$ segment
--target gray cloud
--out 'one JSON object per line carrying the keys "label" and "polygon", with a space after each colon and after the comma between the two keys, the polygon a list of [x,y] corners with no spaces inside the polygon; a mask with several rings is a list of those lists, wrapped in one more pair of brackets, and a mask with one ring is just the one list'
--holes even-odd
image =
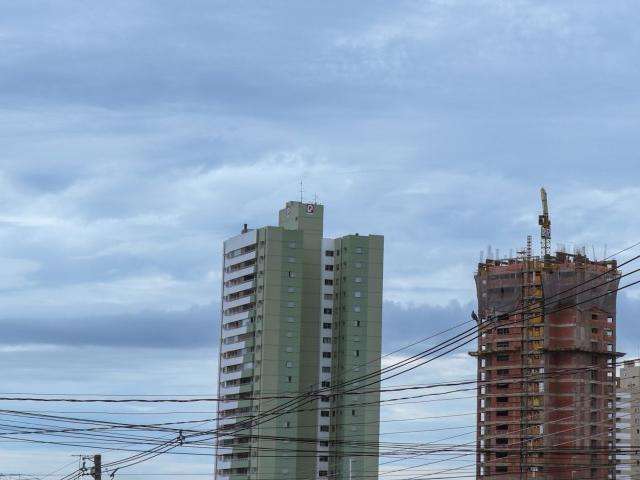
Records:
{"label": "gray cloud", "polygon": [[[171,312],[163,311],[147,311],[117,315],[97,315],[82,317],[0,319],[0,327],[4,333],[0,338],[0,345],[12,346],[29,345],[41,345],[65,347],[75,346],[84,347],[92,346],[110,348],[114,347],[129,348],[189,349],[200,348],[210,350],[214,355],[218,344],[219,332],[219,305],[211,304],[206,306]],[[438,333],[470,319],[471,311],[476,308],[474,303],[463,305],[455,300],[444,306],[427,304],[415,305],[404,305],[386,300],[383,307],[383,351],[388,352],[412,342]],[[640,314],[640,301],[621,294],[618,303],[618,323],[620,347],[632,353],[640,340],[640,332],[635,326],[635,320]],[[474,325],[470,323],[417,346],[414,350],[436,343]]]}
{"label": "gray cloud", "polygon": [[7,332],[0,341],[4,345],[26,345],[43,344],[53,346],[78,346],[172,348],[176,349],[207,348],[214,351],[217,345],[219,324],[219,309],[212,305],[207,307],[194,307],[186,311],[174,312],[159,311],[134,313],[127,315],[97,316],[78,318],[68,318],[6,319],[0,320],[0,327]]}
{"label": "gray cloud", "polygon": [[[80,392],[92,372],[105,378],[89,388],[154,392],[166,382],[174,392],[186,388],[212,387],[217,329],[221,242],[244,224],[271,225],[284,201],[298,197],[299,179],[304,180],[305,196],[325,203],[327,236],[356,232],[386,235],[384,338],[385,352],[467,319],[474,302],[473,274],[479,251],[489,244],[505,253],[522,246],[527,234],[537,235],[538,187],[544,183],[550,194],[554,242],[594,247],[600,256],[606,243],[609,253],[639,241],[633,219],[640,201],[637,130],[639,70],[636,2],[517,0],[463,0],[336,2],[225,2],[193,0],[188,7],[167,1],[130,0],[96,4],[28,0],[3,4],[0,26],[3,54],[0,60],[0,329],[0,346],[7,387]],[[620,349],[637,351],[638,289],[620,297]],[[33,465],[21,449],[14,449],[7,469]],[[161,471],[173,472],[167,461]]]}

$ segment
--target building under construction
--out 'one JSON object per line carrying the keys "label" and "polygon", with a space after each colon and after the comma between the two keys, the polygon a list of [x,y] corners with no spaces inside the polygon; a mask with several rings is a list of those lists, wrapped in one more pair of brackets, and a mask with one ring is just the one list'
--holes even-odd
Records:
{"label": "building under construction", "polygon": [[545,193],[542,189],[543,213],[540,217],[542,247],[540,255],[533,255],[530,236],[525,247],[515,258],[480,261],[476,275],[479,334],[477,351],[472,353],[478,360],[477,478],[570,480],[615,478],[615,359],[619,355],[616,351],[616,291],[620,276],[614,260],[595,261],[586,257],[584,249],[571,254],[560,252],[550,254],[550,223]]}

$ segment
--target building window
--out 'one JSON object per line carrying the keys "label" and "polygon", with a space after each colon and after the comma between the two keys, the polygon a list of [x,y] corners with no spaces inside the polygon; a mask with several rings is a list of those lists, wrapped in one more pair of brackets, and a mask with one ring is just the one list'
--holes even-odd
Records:
{"label": "building window", "polygon": [[332,340],[331,341],[331,337],[323,337],[322,341],[324,345],[325,344],[330,344]]}
{"label": "building window", "polygon": [[329,417],[330,415],[330,414],[329,410],[321,410],[321,417]]}
{"label": "building window", "polygon": [[327,264],[326,266],[325,264],[325,271],[332,271],[334,270],[334,266],[332,265]]}
{"label": "building window", "polygon": [[507,354],[498,354],[497,357],[497,361],[508,361],[509,359],[509,355]]}
{"label": "building window", "polygon": [[361,298],[362,296],[362,292],[358,291],[355,291],[354,293],[354,297],[357,298]]}
{"label": "building window", "polygon": [[292,338],[293,336],[293,332],[289,331],[286,334],[286,335],[288,338]]}
{"label": "building window", "polygon": [[289,361],[286,361],[285,364],[287,368],[292,368],[293,366],[293,362]]}
{"label": "building window", "polygon": [[362,277],[355,277],[354,280],[355,283],[362,283]]}
{"label": "building window", "polygon": [[497,334],[500,335],[504,335],[509,334],[509,328],[498,328],[497,330]]}
{"label": "building window", "polygon": [[324,300],[332,300],[333,298],[333,294],[324,294],[323,296]]}
{"label": "building window", "polygon": [[319,459],[320,462],[328,462],[328,456],[320,456]]}
{"label": "building window", "polygon": [[331,358],[331,352],[323,352],[323,358]]}
{"label": "building window", "polygon": [[329,388],[330,386],[330,382],[328,381],[322,381],[321,384],[322,388]]}
{"label": "building window", "polygon": [[292,271],[288,271],[288,277],[291,278],[295,278],[296,276],[295,272]]}
{"label": "building window", "polygon": [[298,246],[297,245],[295,241],[292,241],[288,243],[288,247],[294,249]]}
{"label": "building window", "polygon": [[287,322],[292,323],[294,322],[294,317],[289,316],[288,318],[287,316]]}
{"label": "building window", "polygon": [[334,251],[332,250],[326,250],[325,252],[325,256],[329,257],[333,257],[334,255]]}
{"label": "building window", "polygon": [[359,312],[361,311],[361,307],[358,305],[356,305],[353,307],[354,311],[355,312]]}
{"label": "building window", "polygon": [[330,329],[332,328],[332,324],[330,323],[323,323],[323,328],[326,329]]}
{"label": "building window", "polygon": [[361,321],[360,320],[356,320],[353,322],[353,326],[358,327],[362,326],[361,325]]}
{"label": "building window", "polygon": [[294,302],[287,302],[287,306],[288,308],[292,308],[296,307],[296,303]]}
{"label": "building window", "polygon": [[287,291],[290,293],[294,293],[296,290],[296,288],[291,286],[289,287],[288,287]]}
{"label": "building window", "polygon": [[354,356],[358,357],[360,356],[360,352],[359,350],[355,350],[354,352]]}
{"label": "building window", "polygon": [[289,346],[286,347],[286,352],[288,353],[292,353],[293,351],[293,347]]}
{"label": "building window", "polygon": [[325,373],[330,373],[331,371],[331,367],[327,366],[323,366],[322,368],[322,372]]}
{"label": "building window", "polygon": [[499,341],[501,342],[497,342],[497,344],[496,344],[498,348],[508,348],[509,346],[509,342],[507,341]]}
{"label": "building window", "polygon": [[362,262],[355,262],[355,268],[362,268],[363,265]]}
{"label": "building window", "polygon": [[287,382],[290,383],[292,383],[292,377],[290,376],[287,377]]}
{"label": "building window", "polygon": [[329,286],[334,284],[332,283],[334,283],[332,279],[324,279],[324,285],[328,285]]}
{"label": "building window", "polygon": [[363,248],[361,247],[356,247],[355,249],[355,253],[358,254],[363,254],[364,252]]}
{"label": "building window", "polygon": [[332,308],[324,308],[323,311],[324,314],[328,314],[328,315],[332,314]]}

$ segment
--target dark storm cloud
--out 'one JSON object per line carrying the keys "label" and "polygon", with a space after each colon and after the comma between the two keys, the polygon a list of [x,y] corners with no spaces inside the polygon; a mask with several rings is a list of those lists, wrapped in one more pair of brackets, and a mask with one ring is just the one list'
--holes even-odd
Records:
{"label": "dark storm cloud", "polygon": [[[5,319],[0,321],[0,328],[5,333],[0,338],[0,344],[13,346],[42,344],[53,346],[78,346],[164,348],[178,349],[207,348],[214,350],[217,346],[219,331],[219,308],[216,304],[177,312],[145,312],[120,315],[67,318]],[[472,305],[462,306],[455,301],[444,307],[427,305],[415,306],[405,306],[392,302],[385,302],[383,309],[383,328],[384,350],[389,351],[409,342],[405,332],[414,332],[416,337],[426,337],[469,319]]]}
{"label": "dark storm cloud", "polygon": [[172,313],[168,312],[146,312],[123,315],[104,316],[100,315],[82,318],[8,319],[0,320],[0,328],[5,332],[0,341],[4,345],[44,344],[54,346],[78,346],[172,348],[184,349],[197,348],[209,348],[214,349],[217,344],[219,328],[219,310],[213,306]]}
{"label": "dark storm cloud", "polygon": [[[219,335],[219,308],[216,304],[177,312],[145,312],[106,316],[97,315],[78,318],[64,318],[6,319],[0,320],[0,329],[4,332],[0,339],[0,345],[10,346],[31,345],[43,345],[63,347],[86,347],[171,349],[175,350],[204,348],[213,352],[217,348]],[[404,352],[417,351],[448,338],[474,326],[473,321],[451,330],[454,325],[462,324],[469,319],[475,304],[462,305],[455,300],[444,306],[432,305],[403,305],[387,301],[383,307],[383,352],[389,352],[413,342],[437,334],[441,334]],[[635,322],[640,316],[640,301],[621,294],[618,301],[618,349],[635,357],[640,344],[640,331]]]}

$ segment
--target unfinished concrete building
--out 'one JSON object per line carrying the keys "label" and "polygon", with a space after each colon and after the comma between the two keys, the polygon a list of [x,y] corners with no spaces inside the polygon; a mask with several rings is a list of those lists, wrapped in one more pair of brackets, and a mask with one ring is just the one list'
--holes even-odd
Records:
{"label": "unfinished concrete building", "polygon": [[550,227],[545,195],[543,190],[544,214],[539,217],[542,228],[542,254],[533,256],[530,236],[527,247],[514,258],[483,261],[479,263],[476,278],[479,311],[478,321],[481,328],[476,351],[472,352],[478,361],[477,456],[477,478],[570,480],[575,479],[606,479],[615,477],[615,368],[616,350],[616,292],[619,276],[615,261],[596,261],[588,259],[583,251],[573,254],[558,252],[554,255],[549,254]]}

